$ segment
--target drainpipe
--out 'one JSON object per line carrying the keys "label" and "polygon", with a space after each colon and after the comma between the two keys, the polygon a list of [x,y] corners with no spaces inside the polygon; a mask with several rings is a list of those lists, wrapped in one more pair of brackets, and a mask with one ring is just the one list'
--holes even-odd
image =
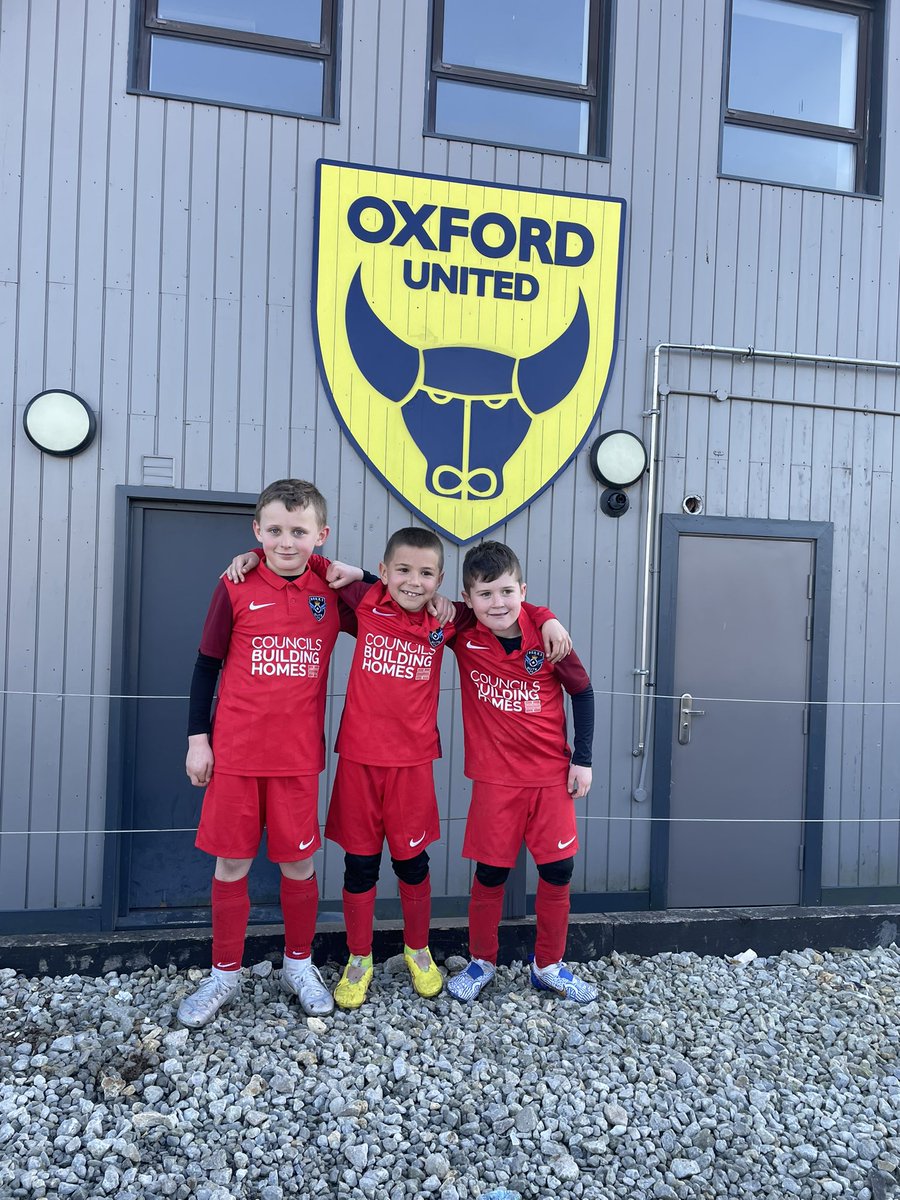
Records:
{"label": "drainpipe", "polygon": [[[639,682],[637,696],[638,704],[637,737],[632,756],[643,759],[638,782],[631,795],[635,802],[645,802],[649,794],[646,783],[649,759],[646,750],[651,735],[653,710],[650,701],[652,692],[651,667],[655,655],[658,626],[658,556],[660,488],[659,478],[664,462],[663,448],[659,445],[663,401],[670,393],[668,388],[659,388],[660,356],[663,351],[737,356],[744,359],[773,359],[818,364],[900,370],[900,361],[826,355],[707,344],[658,343],[653,351],[652,394],[651,406],[642,413],[643,418],[650,421],[650,438],[645,539],[642,574],[642,601],[640,662],[633,672]],[[899,417],[900,412],[853,407],[848,405],[813,405],[807,405],[822,410],[854,412],[859,415],[873,415],[876,411]],[[731,398],[766,403],[786,403],[792,406],[803,406],[794,401],[780,401],[754,396],[737,396],[720,391],[700,393],[722,400]]]}

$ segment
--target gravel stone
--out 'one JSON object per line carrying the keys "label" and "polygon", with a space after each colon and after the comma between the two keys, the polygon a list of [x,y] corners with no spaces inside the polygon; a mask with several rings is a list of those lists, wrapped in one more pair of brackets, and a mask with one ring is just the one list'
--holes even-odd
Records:
{"label": "gravel stone", "polygon": [[[174,1021],[178,1002],[205,974],[157,967],[94,978],[31,979],[0,970],[0,1198],[229,1200],[345,1199],[350,1200],[482,1200],[488,1196],[534,1200],[720,1200],[900,1200],[900,951],[894,946],[869,951],[797,951],[735,967],[723,960],[678,952],[647,959],[618,954],[578,967],[600,987],[601,1000],[584,1008],[532,990],[525,963],[503,967],[475,1005],[461,1006],[445,993],[427,1004],[414,994],[402,959],[377,969],[367,1003],[357,1012],[308,1019],[284,996],[272,971],[251,973],[239,999],[206,1028],[188,1032]],[[326,965],[323,975],[332,987],[339,969]]]}

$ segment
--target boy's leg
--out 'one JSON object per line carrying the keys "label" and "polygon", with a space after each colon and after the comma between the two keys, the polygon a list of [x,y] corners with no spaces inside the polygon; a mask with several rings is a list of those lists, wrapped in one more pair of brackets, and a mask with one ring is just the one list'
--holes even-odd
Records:
{"label": "boy's leg", "polygon": [[304,1012],[311,1016],[322,1016],[330,1014],[334,1008],[333,998],[311,956],[311,947],[315,929],[318,905],[318,883],[311,858],[290,863],[280,863],[281,875],[280,898],[285,927],[285,947],[281,977],[281,987],[287,994],[296,996]]}
{"label": "boy's leg", "polygon": [[261,839],[264,822],[265,781],[257,778],[215,773],[205,792],[196,842],[198,848],[216,856],[216,866],[212,882],[211,913],[213,932],[212,973],[191,995],[184,998],[178,1009],[178,1019],[190,1028],[202,1027],[227,1003],[239,994],[242,960],[250,907],[247,876]]}
{"label": "boy's leg", "polygon": [[372,956],[371,952],[377,879],[379,875],[381,857],[380,853],[365,855],[345,853],[344,889],[342,894],[345,925],[350,958],[335,989],[334,1000],[342,1009],[353,1009],[360,1007],[365,1000],[373,974]]}
{"label": "boy's leg", "polygon": [[561,996],[582,1003],[587,1003],[597,999],[598,989],[594,984],[574,974],[563,962],[567,936],[570,901],[570,881],[574,865],[574,857],[538,865],[539,879],[536,900],[536,932],[535,953],[530,972],[532,985],[539,989],[552,991]]}
{"label": "boy's leg", "polygon": [[297,997],[303,1011],[310,1015],[321,1016],[333,1012],[332,998],[310,956],[318,909],[318,885],[312,856],[321,844],[318,823],[318,775],[294,776],[273,778],[267,780],[266,801],[267,849],[270,860],[278,863],[281,873],[280,897],[285,929],[285,946],[281,979],[282,990]]}
{"label": "boy's leg", "polygon": [[404,955],[416,992],[423,997],[433,998],[443,989],[443,978],[432,958],[428,945],[431,913],[431,891],[428,853],[423,851],[414,857],[402,859],[392,858],[392,866],[397,877],[404,925]]}
{"label": "boy's leg", "polygon": [[498,946],[498,930],[502,912],[504,887],[510,871],[510,867],[497,867],[478,861],[473,882],[469,906],[469,943],[471,960],[466,968],[448,981],[448,990],[458,999],[465,1001],[474,1000],[495,975]]}
{"label": "boy's leg", "polygon": [[231,859],[219,857],[217,861],[211,889],[211,913],[213,936],[211,973],[196,990],[181,1001],[177,1015],[180,1022],[190,1028],[199,1028],[205,1025],[226,1005],[240,994],[241,967],[250,908],[247,877],[253,859]]}

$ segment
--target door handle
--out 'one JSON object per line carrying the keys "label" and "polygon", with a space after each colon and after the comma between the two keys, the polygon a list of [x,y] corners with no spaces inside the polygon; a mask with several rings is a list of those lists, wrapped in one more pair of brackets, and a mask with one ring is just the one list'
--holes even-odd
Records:
{"label": "door handle", "polygon": [[692,717],[705,715],[705,710],[692,708],[693,698],[690,693],[685,693],[680,696],[679,713],[678,741],[682,746],[690,743],[691,737]]}

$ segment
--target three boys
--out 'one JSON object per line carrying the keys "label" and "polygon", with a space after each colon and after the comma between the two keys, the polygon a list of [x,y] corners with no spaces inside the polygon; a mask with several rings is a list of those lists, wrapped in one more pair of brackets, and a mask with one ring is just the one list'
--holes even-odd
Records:
{"label": "three boys", "polygon": [[[572,834],[564,847],[576,844],[570,794],[564,789],[568,812],[558,790],[559,763],[569,766],[561,692],[539,631],[542,624],[550,648],[549,610],[523,609],[525,589],[516,557],[500,560],[500,587],[471,589],[469,582],[499,578],[487,559],[465,578],[466,607],[443,602],[442,621],[428,612],[442,578],[443,547],[431,531],[409,528],[392,535],[380,567],[381,583],[354,583],[341,595],[357,613],[359,632],[337,746],[340,756],[325,834],[345,849],[344,908],[350,957],[335,991],[335,1001],[346,1009],[362,1005],[372,976],[371,948],[375,893],[383,841],[387,839],[399,887],[404,923],[404,956],[417,993],[434,997],[444,983],[429,951],[430,887],[426,847],[440,836],[431,762],[441,753],[436,721],[441,651],[450,642],[460,659],[461,674],[471,655],[490,656],[490,644],[457,637],[450,612],[461,627],[519,643],[505,651],[526,679],[546,666],[541,680],[532,682],[529,692],[547,689],[548,708],[527,699],[523,707],[530,717],[498,753],[486,751],[493,735],[482,728],[493,704],[473,709],[471,695],[485,696],[484,656],[463,685],[467,775],[477,780],[464,853],[479,860],[474,888],[489,887],[490,897],[472,892],[473,961],[463,976],[470,982],[450,988],[460,999],[472,999],[493,975],[503,884],[523,836],[540,863],[537,963],[531,982],[577,999],[594,999],[561,963],[567,920],[571,858],[550,860],[535,833],[568,816]],[[214,974],[178,1011],[185,1024],[204,1024],[226,1000],[223,964],[217,962],[216,912],[217,886],[213,880]],[[331,1010],[312,982],[325,989],[302,944],[301,968],[290,965],[287,908],[284,982],[309,1013]],[[328,534],[323,520],[302,564],[314,579],[342,584],[362,573],[311,555]],[[537,770],[538,793],[530,799],[505,786],[521,746],[537,733],[524,774]],[[585,723],[576,710],[576,760],[587,753],[587,761],[571,768],[567,779],[582,796],[590,785],[590,732]],[[561,677],[569,691],[591,694],[589,682],[578,660]],[[254,527],[263,544],[261,572],[271,572],[270,548],[260,534],[266,525],[258,520]],[[490,792],[502,792],[504,818],[492,824]],[[282,873],[307,880],[313,875],[305,859]],[[203,833],[202,819],[197,846],[220,853]],[[187,770],[196,784],[210,777],[191,774],[192,741]],[[524,821],[516,816],[524,802],[531,804]],[[250,862],[241,857],[234,870],[248,871]],[[297,557],[276,563],[294,570]],[[226,592],[234,614],[233,583]],[[200,657],[209,652],[205,630]],[[222,694],[230,696],[227,670]],[[322,716],[317,708],[317,726],[321,740]],[[296,697],[290,699],[296,728]],[[306,987],[291,982],[302,974]],[[491,841],[499,828],[505,840]],[[220,855],[215,878],[224,869]]]}

